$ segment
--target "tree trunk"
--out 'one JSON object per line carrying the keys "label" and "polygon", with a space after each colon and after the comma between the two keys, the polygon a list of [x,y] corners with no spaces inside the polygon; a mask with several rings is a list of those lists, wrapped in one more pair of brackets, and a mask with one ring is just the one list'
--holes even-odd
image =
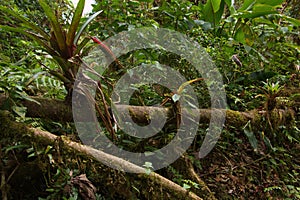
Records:
{"label": "tree trunk", "polygon": [[[267,117],[269,117],[270,123],[277,127],[281,125],[287,125],[293,122],[295,117],[295,111],[289,107],[285,109],[274,109],[269,113],[265,111],[259,110],[253,110],[245,112],[242,112],[230,110],[220,110],[202,109],[184,110],[181,112],[195,112],[200,114],[200,123],[206,124],[210,121],[212,112],[226,112],[226,118],[225,125],[232,126],[237,128],[241,128],[245,126],[249,121],[252,123],[252,127],[260,127],[263,120]],[[69,122],[73,121],[72,109],[70,105],[63,101],[52,99],[48,99],[37,97],[33,97],[31,98],[40,103],[38,105],[35,101],[24,100],[20,102],[27,108],[26,117],[40,118],[49,119],[54,121]],[[164,108],[147,106],[145,106],[115,105],[121,114],[128,110],[131,115],[133,121],[137,123],[144,124],[149,124],[149,112],[157,112],[165,114],[169,123],[176,123],[176,118],[172,109],[170,108]],[[0,95],[0,107],[6,103],[7,99],[4,95]],[[295,103],[299,106],[298,102]],[[122,114],[120,115],[122,118]]]}

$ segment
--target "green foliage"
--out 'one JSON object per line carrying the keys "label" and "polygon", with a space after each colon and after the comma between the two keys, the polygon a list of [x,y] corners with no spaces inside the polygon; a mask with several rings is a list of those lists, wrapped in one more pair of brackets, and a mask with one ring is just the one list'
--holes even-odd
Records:
{"label": "green foliage", "polygon": [[212,25],[212,27],[217,27],[215,26],[219,25],[221,19],[223,14],[225,5],[225,1],[223,0],[208,0],[204,6],[203,7],[203,11],[202,9],[204,20],[210,22]]}
{"label": "green foliage", "polygon": [[[0,93],[3,93],[8,96],[7,102],[4,106],[5,109],[9,109],[11,108],[20,116],[24,116],[26,110],[21,111],[19,106],[20,106],[16,100],[26,99],[31,101],[35,101],[27,95],[43,95],[44,97],[48,97],[62,99],[65,97],[66,93],[62,83],[58,80],[54,78],[51,74],[46,72],[48,69],[44,69],[40,67],[39,62],[42,62],[43,59],[34,52],[28,52],[28,54],[15,63],[13,63],[8,60],[3,60],[0,64],[0,73],[1,77],[0,84]],[[49,67],[49,69],[53,69],[57,66],[54,63],[45,61],[44,63]]]}
{"label": "green foliage", "polygon": [[[41,49],[49,54],[52,58],[60,67],[62,71],[54,70],[48,72],[63,82],[68,92],[68,98],[71,94],[71,89],[79,68],[80,63],[69,59],[80,55],[80,51],[87,45],[85,39],[83,44],[77,44],[79,38],[87,24],[86,22],[78,32],[76,32],[79,27],[82,13],[83,12],[85,0],[80,0],[74,13],[70,27],[66,23],[64,28],[61,23],[61,16],[58,17],[46,0],[39,0],[39,4],[43,10],[47,18],[49,25],[48,30],[46,30],[24,16],[16,10],[10,9],[4,6],[0,6],[0,10],[7,15],[6,17],[11,21],[19,23],[17,26],[0,25],[0,29],[20,33],[28,37],[38,44]],[[88,21],[89,22],[102,12],[98,12],[97,14],[92,16]]]}
{"label": "green foliage", "polygon": [[183,180],[184,184],[183,182],[183,188],[188,189],[193,188],[191,187],[198,189],[200,189],[199,184],[196,183],[190,180]]}
{"label": "green foliage", "polygon": [[[46,197],[48,198],[38,198],[42,200],[59,199],[68,199],[68,200],[72,199],[76,200],[79,196],[79,192],[77,188],[73,187],[66,189],[68,184],[70,184],[71,179],[74,173],[75,176],[76,175],[79,173],[76,171],[72,171],[69,169],[58,168],[56,171],[55,175],[52,177],[53,184],[51,184],[49,188],[46,189],[47,192],[51,194]],[[72,190],[70,191],[63,191],[65,190]],[[70,192],[69,194],[67,193]]]}
{"label": "green foliage", "polygon": [[[228,0],[209,0],[196,6],[192,1],[183,0],[157,1],[150,0],[136,1],[106,0],[98,1],[94,7],[94,14],[87,18],[81,17],[85,0],[80,0],[74,12],[68,10],[71,6],[67,3],[60,4],[44,0],[28,1],[17,1],[17,6],[13,6],[13,2],[1,4],[1,19],[0,34],[2,42],[0,46],[0,92],[10,96],[9,101],[4,106],[10,107],[19,117],[18,119],[40,128],[62,135],[75,132],[72,126],[65,126],[58,123],[25,118],[26,108],[11,99],[28,99],[27,95],[40,96],[61,99],[68,93],[63,86],[68,90],[72,85],[79,67],[79,61],[73,57],[83,57],[90,50],[89,35],[96,35],[103,39],[107,38],[119,32],[145,26],[168,28],[179,31],[191,37],[205,48],[212,58],[223,76],[227,94],[228,108],[240,111],[256,109],[267,111],[275,110],[278,97],[284,97],[284,91],[292,87],[299,88],[299,61],[299,44],[296,39],[299,38],[299,20],[288,16],[292,9],[289,5],[285,8],[282,0],[249,0],[232,2]],[[299,157],[299,123],[299,110],[292,103],[299,97],[299,92],[288,98],[292,106],[283,107],[294,109],[296,113],[295,124],[279,127],[275,130],[270,129],[267,116],[260,127],[251,127],[248,123],[241,131],[233,127],[225,127],[221,139],[216,146],[216,151],[211,154],[214,159],[202,160],[196,171],[208,181],[219,198],[250,198],[255,194],[262,198],[299,198],[299,164],[293,159]],[[19,144],[6,143],[5,137],[2,142],[9,146],[4,148],[5,153],[20,152],[26,148],[28,159],[43,158],[46,163],[51,165],[54,171],[48,172],[47,199],[68,199],[63,194],[63,190],[73,177],[70,173],[77,161],[70,161],[70,163],[59,163],[50,146],[40,150]],[[188,81],[202,77],[188,62],[179,56],[163,51],[145,49],[129,53],[120,57],[120,61],[128,69],[141,65],[159,63],[168,65],[179,71]],[[118,130],[116,134],[118,139],[115,143],[121,148],[131,151],[145,152],[148,154],[170,142],[176,134],[176,128],[166,126],[163,131],[147,140],[131,137]],[[171,94],[171,90],[155,85],[136,84],[131,86],[136,90],[130,99],[130,104],[150,106],[160,104],[167,98],[176,102],[181,98],[180,94]],[[199,184],[187,179],[174,168],[168,167],[167,171],[173,181],[188,189],[198,189]],[[210,107],[209,94],[206,85],[200,81],[191,83],[198,96],[199,104],[204,108]],[[207,130],[206,126],[201,124],[192,152],[198,149]],[[105,72],[111,82],[115,83],[120,75],[115,71]],[[73,187],[69,199],[79,199],[79,191]],[[110,95],[111,86],[103,82],[105,95]],[[145,163],[144,166],[149,174],[152,169],[152,163]],[[169,102],[164,106],[168,107],[173,105]],[[209,177],[202,173],[205,170]]]}
{"label": "green foliage", "polygon": [[280,91],[284,88],[283,87],[282,85],[281,87],[279,82],[273,83],[272,83],[268,81],[267,82],[263,82],[264,85],[263,90],[265,93],[266,94],[269,96],[275,96],[279,95]]}
{"label": "green foliage", "polygon": [[247,137],[248,138],[251,145],[253,147],[254,151],[257,151],[258,146],[258,142],[253,132],[252,128],[250,124],[250,122],[249,122],[245,125],[244,130],[244,132]]}

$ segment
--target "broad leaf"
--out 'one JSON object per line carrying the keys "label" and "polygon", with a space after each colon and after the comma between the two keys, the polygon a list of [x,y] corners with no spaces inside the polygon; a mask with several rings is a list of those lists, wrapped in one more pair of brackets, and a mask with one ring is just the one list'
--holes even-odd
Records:
{"label": "broad leaf", "polygon": [[245,36],[244,32],[243,31],[241,26],[240,28],[238,28],[234,36],[235,40],[241,43],[245,44],[246,43]]}
{"label": "broad leaf", "polygon": [[253,5],[257,2],[254,0],[255,1],[251,0],[245,0],[242,6],[240,6],[242,7],[237,10],[241,11],[248,10],[252,9]]}
{"label": "broad leaf", "polygon": [[255,37],[254,33],[255,34],[251,28],[249,27],[251,26],[245,25],[242,27],[242,29],[245,35],[245,41],[247,45],[252,46],[254,42],[255,38]]}
{"label": "broad leaf", "polygon": [[65,57],[66,55],[67,57],[67,48],[65,40],[65,36],[61,27],[60,23],[59,23],[57,18],[54,13],[52,8],[50,7],[49,6],[45,0],[39,0],[39,3],[43,9],[48,19],[49,20],[53,30],[58,44],[60,49],[59,49]]}
{"label": "broad leaf", "polygon": [[278,12],[276,11],[264,11],[260,12],[246,11],[242,11],[244,12],[240,12],[234,15],[234,17],[239,18],[244,18],[251,19],[259,17],[268,15],[269,14],[275,14]]}
{"label": "broad leaf", "polygon": [[257,3],[264,4],[272,6],[276,6],[280,5],[285,1],[283,0],[257,0]]}
{"label": "broad leaf", "polygon": [[66,40],[67,46],[71,46],[73,44],[76,32],[77,29],[80,22],[81,17],[84,9],[85,1],[86,0],[80,0],[77,5],[74,15],[72,19],[71,25],[68,32]]}
{"label": "broad leaf", "polygon": [[214,13],[218,12],[220,9],[221,4],[222,0],[211,0],[213,1],[208,1],[208,3],[211,3]]}
{"label": "broad leaf", "polygon": [[103,10],[101,10],[95,13],[87,19],[87,21],[82,25],[80,29],[77,33],[74,39],[73,44],[76,45],[81,35],[84,30],[92,20],[98,16],[99,14],[103,12]]}
{"label": "broad leaf", "polygon": [[258,4],[260,3],[256,4],[253,6],[253,12],[255,13],[259,12],[263,12],[276,11],[276,8],[272,6],[264,4]]}
{"label": "broad leaf", "polygon": [[204,17],[205,21],[207,21],[213,24],[214,28],[219,23],[223,14],[224,9],[224,5],[225,5],[224,1],[221,1],[219,8],[215,13],[215,9],[217,9],[217,7],[214,8],[212,2],[213,0],[208,0],[206,4],[204,5],[203,10]]}
{"label": "broad leaf", "polygon": [[254,150],[257,150],[258,146],[258,142],[253,132],[251,131],[253,130],[249,130],[245,128],[244,131],[244,132],[248,139],[251,145]]}

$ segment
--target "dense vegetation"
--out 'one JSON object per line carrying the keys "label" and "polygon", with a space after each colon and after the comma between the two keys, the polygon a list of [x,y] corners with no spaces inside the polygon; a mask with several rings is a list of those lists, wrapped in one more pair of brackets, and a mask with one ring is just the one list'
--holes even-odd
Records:
{"label": "dense vegetation", "polygon": [[[76,8],[67,0],[50,1],[46,0],[9,0],[1,3],[0,46],[0,132],[1,136],[0,151],[1,194],[3,200],[10,199],[175,199],[200,199],[300,199],[300,25],[300,5],[297,0],[240,0],[236,1],[224,0],[191,1],[183,0],[144,0],[138,1],[116,0],[97,0],[90,15],[81,16],[85,0],[80,0]],[[144,175],[126,173],[112,169],[104,165],[84,148],[77,148],[76,144],[81,142],[72,119],[71,106],[72,94],[77,74],[82,66],[83,60],[95,47],[101,47],[105,53],[105,45],[95,43],[94,35],[102,41],[123,31],[133,30],[143,27],[165,28],[179,32],[198,42],[211,57],[222,76],[226,92],[227,110],[226,120],[222,134],[214,148],[206,157],[199,159],[197,153],[209,128],[207,121],[201,122],[192,144],[185,154],[168,167],[155,171],[158,175],[155,180],[149,175],[154,163],[144,163],[148,173]],[[161,63],[169,66],[181,73],[191,84],[196,92],[201,112],[209,113],[211,104],[208,88],[199,72],[185,59],[179,55],[159,49],[142,49],[127,53],[117,58],[102,75],[96,95],[96,103],[97,117],[104,129],[105,134],[119,147],[133,152],[150,152],[160,148],[169,143],[174,137],[178,128],[178,119],[181,115],[174,92],[160,85],[152,84],[136,84],[131,86],[135,91],[130,98],[130,105],[138,106],[130,112],[136,113],[135,120],[142,124],[150,123],[145,116],[141,116],[146,106],[161,104],[166,108],[171,108],[174,120],[170,120],[158,134],[146,140],[129,136],[121,130],[113,128],[113,120],[110,116],[110,97],[114,85],[123,74],[136,66]],[[162,175],[170,181],[156,185]],[[190,191],[189,196],[181,191]],[[178,184],[183,190],[177,189]],[[52,134],[58,136],[53,139]]]}

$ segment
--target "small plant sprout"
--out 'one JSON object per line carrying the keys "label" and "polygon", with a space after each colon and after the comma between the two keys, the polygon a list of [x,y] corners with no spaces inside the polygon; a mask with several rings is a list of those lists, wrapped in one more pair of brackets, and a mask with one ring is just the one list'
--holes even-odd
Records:
{"label": "small plant sprout", "polygon": [[273,110],[276,106],[276,96],[277,98],[280,94],[280,93],[284,86],[280,85],[280,82],[272,83],[267,80],[266,82],[263,82],[264,86],[260,88],[262,90],[264,94],[257,95],[256,97],[261,96],[262,96],[266,99],[265,108],[269,111]]}
{"label": "small plant sprout", "polygon": [[188,190],[189,189],[194,188],[199,189],[199,184],[196,183],[190,180],[183,180],[184,184],[183,182],[183,188]]}
{"label": "small plant sprout", "polygon": [[153,170],[154,169],[152,163],[150,162],[144,162],[146,163],[142,166],[144,166],[146,170],[146,174],[149,175],[150,175],[150,174]]}

